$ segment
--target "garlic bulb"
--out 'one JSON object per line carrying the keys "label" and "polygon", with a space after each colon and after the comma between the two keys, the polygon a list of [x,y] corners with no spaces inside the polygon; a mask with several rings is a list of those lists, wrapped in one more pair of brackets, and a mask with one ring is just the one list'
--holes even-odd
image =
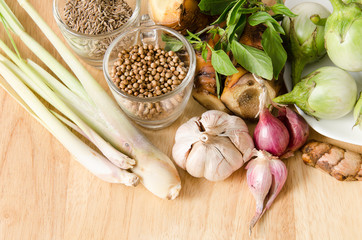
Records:
{"label": "garlic bulb", "polygon": [[184,169],[190,174],[195,177],[204,177],[211,181],[218,181],[226,179],[228,177],[250,159],[254,145],[253,141],[248,131],[248,127],[242,119],[217,110],[211,110],[202,114],[201,117],[194,117],[179,127],[176,133],[174,145],[172,151],[173,158],[177,165]]}

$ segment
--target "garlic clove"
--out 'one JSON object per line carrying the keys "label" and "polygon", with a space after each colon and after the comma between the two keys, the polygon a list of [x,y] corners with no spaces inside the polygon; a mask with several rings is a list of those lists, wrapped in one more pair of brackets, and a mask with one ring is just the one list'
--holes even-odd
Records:
{"label": "garlic clove", "polygon": [[244,163],[242,154],[238,151],[230,140],[226,137],[210,137],[209,141],[210,151],[208,154],[204,174],[205,178],[211,181],[220,181],[225,179],[231,175],[235,171],[241,167]]}
{"label": "garlic clove", "polygon": [[199,118],[195,117],[193,118],[192,118],[187,122],[179,127],[176,133],[175,138],[175,143],[172,150],[172,154],[173,158],[177,165],[184,169],[186,169],[186,163],[188,155],[191,149],[193,144],[199,140],[200,131],[198,126],[196,123],[198,119]]}
{"label": "garlic clove", "polygon": [[219,111],[215,110],[211,110],[204,113],[200,120],[206,132],[210,134],[221,136],[227,136],[231,140],[234,145],[243,155],[244,162],[247,162],[251,157],[251,151],[254,147],[254,144],[252,138],[249,133],[248,127],[245,123],[240,117],[228,115],[229,114]]}
{"label": "garlic clove", "polygon": [[227,122],[230,116],[230,115],[224,112],[216,110],[211,110],[202,114],[201,117],[200,121],[204,128],[207,133],[214,135],[218,135],[226,131],[226,127],[228,126]]}
{"label": "garlic clove", "polygon": [[194,144],[189,154],[188,155],[186,164],[185,168],[188,173],[193,176],[199,178],[204,176],[205,167],[207,160],[210,156],[209,146],[201,141],[199,141]]}

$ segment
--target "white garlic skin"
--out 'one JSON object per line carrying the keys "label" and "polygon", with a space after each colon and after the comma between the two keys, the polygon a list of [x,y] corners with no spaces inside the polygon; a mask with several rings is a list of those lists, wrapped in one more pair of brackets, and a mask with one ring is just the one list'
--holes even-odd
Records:
{"label": "white garlic skin", "polygon": [[172,151],[173,158],[177,165],[184,169],[191,175],[195,177],[204,177],[208,180],[213,181],[220,181],[225,179],[242,166],[246,162],[250,159],[254,145],[253,141],[248,131],[248,127],[242,119],[217,110],[211,110],[202,114],[201,117],[194,117],[179,127],[176,133],[174,145]]}

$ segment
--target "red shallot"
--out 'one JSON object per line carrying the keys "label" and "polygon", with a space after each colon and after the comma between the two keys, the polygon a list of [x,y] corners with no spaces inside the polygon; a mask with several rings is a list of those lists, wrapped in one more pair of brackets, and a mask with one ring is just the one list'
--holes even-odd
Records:
{"label": "red shallot", "polygon": [[265,212],[271,205],[281,190],[286,181],[287,175],[287,169],[284,163],[277,157],[273,156],[269,153],[265,151],[261,150],[254,150],[254,156],[255,158],[250,161],[246,167],[247,171],[247,180],[248,186],[253,195],[256,202],[256,210],[255,214],[250,223],[249,232],[250,236],[253,228],[257,222]]}
{"label": "red shallot", "polygon": [[288,130],[290,139],[289,140],[289,144],[287,148],[287,151],[280,158],[284,158],[292,156],[294,151],[298,150],[300,147],[304,145],[309,135],[309,126],[305,120],[299,114],[287,107],[281,107],[283,108],[279,108],[278,115],[278,119],[281,120]]}
{"label": "red shallot", "polygon": [[280,120],[272,115],[265,106],[260,113],[259,121],[254,131],[254,136],[253,136],[256,148],[260,150],[264,150],[276,156],[282,155],[286,150],[288,146],[289,142],[289,134],[288,130]]}

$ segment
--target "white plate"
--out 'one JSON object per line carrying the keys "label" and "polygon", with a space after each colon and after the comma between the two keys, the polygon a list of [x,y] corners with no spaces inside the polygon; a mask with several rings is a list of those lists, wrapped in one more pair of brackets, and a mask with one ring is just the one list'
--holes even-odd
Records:
{"label": "white plate", "polygon": [[[362,131],[357,127],[352,128],[354,124],[353,111],[352,111],[347,115],[341,118],[333,120],[318,120],[305,114],[297,107],[298,112],[303,116],[308,123],[314,130],[323,135],[337,140],[346,142],[358,145],[362,145]],[[306,66],[302,74],[304,76],[321,67],[326,66],[335,66],[326,55],[323,59],[315,63],[310,64]],[[289,92],[292,86],[291,83],[291,68],[289,63],[287,63],[285,68],[284,77],[284,81]],[[358,93],[362,91],[362,72],[349,72],[357,82]],[[332,6],[328,0],[308,0],[308,2],[315,2],[323,5],[332,12]],[[302,2],[307,2],[302,0],[286,0],[285,5],[289,8],[291,8],[298,4]]]}

